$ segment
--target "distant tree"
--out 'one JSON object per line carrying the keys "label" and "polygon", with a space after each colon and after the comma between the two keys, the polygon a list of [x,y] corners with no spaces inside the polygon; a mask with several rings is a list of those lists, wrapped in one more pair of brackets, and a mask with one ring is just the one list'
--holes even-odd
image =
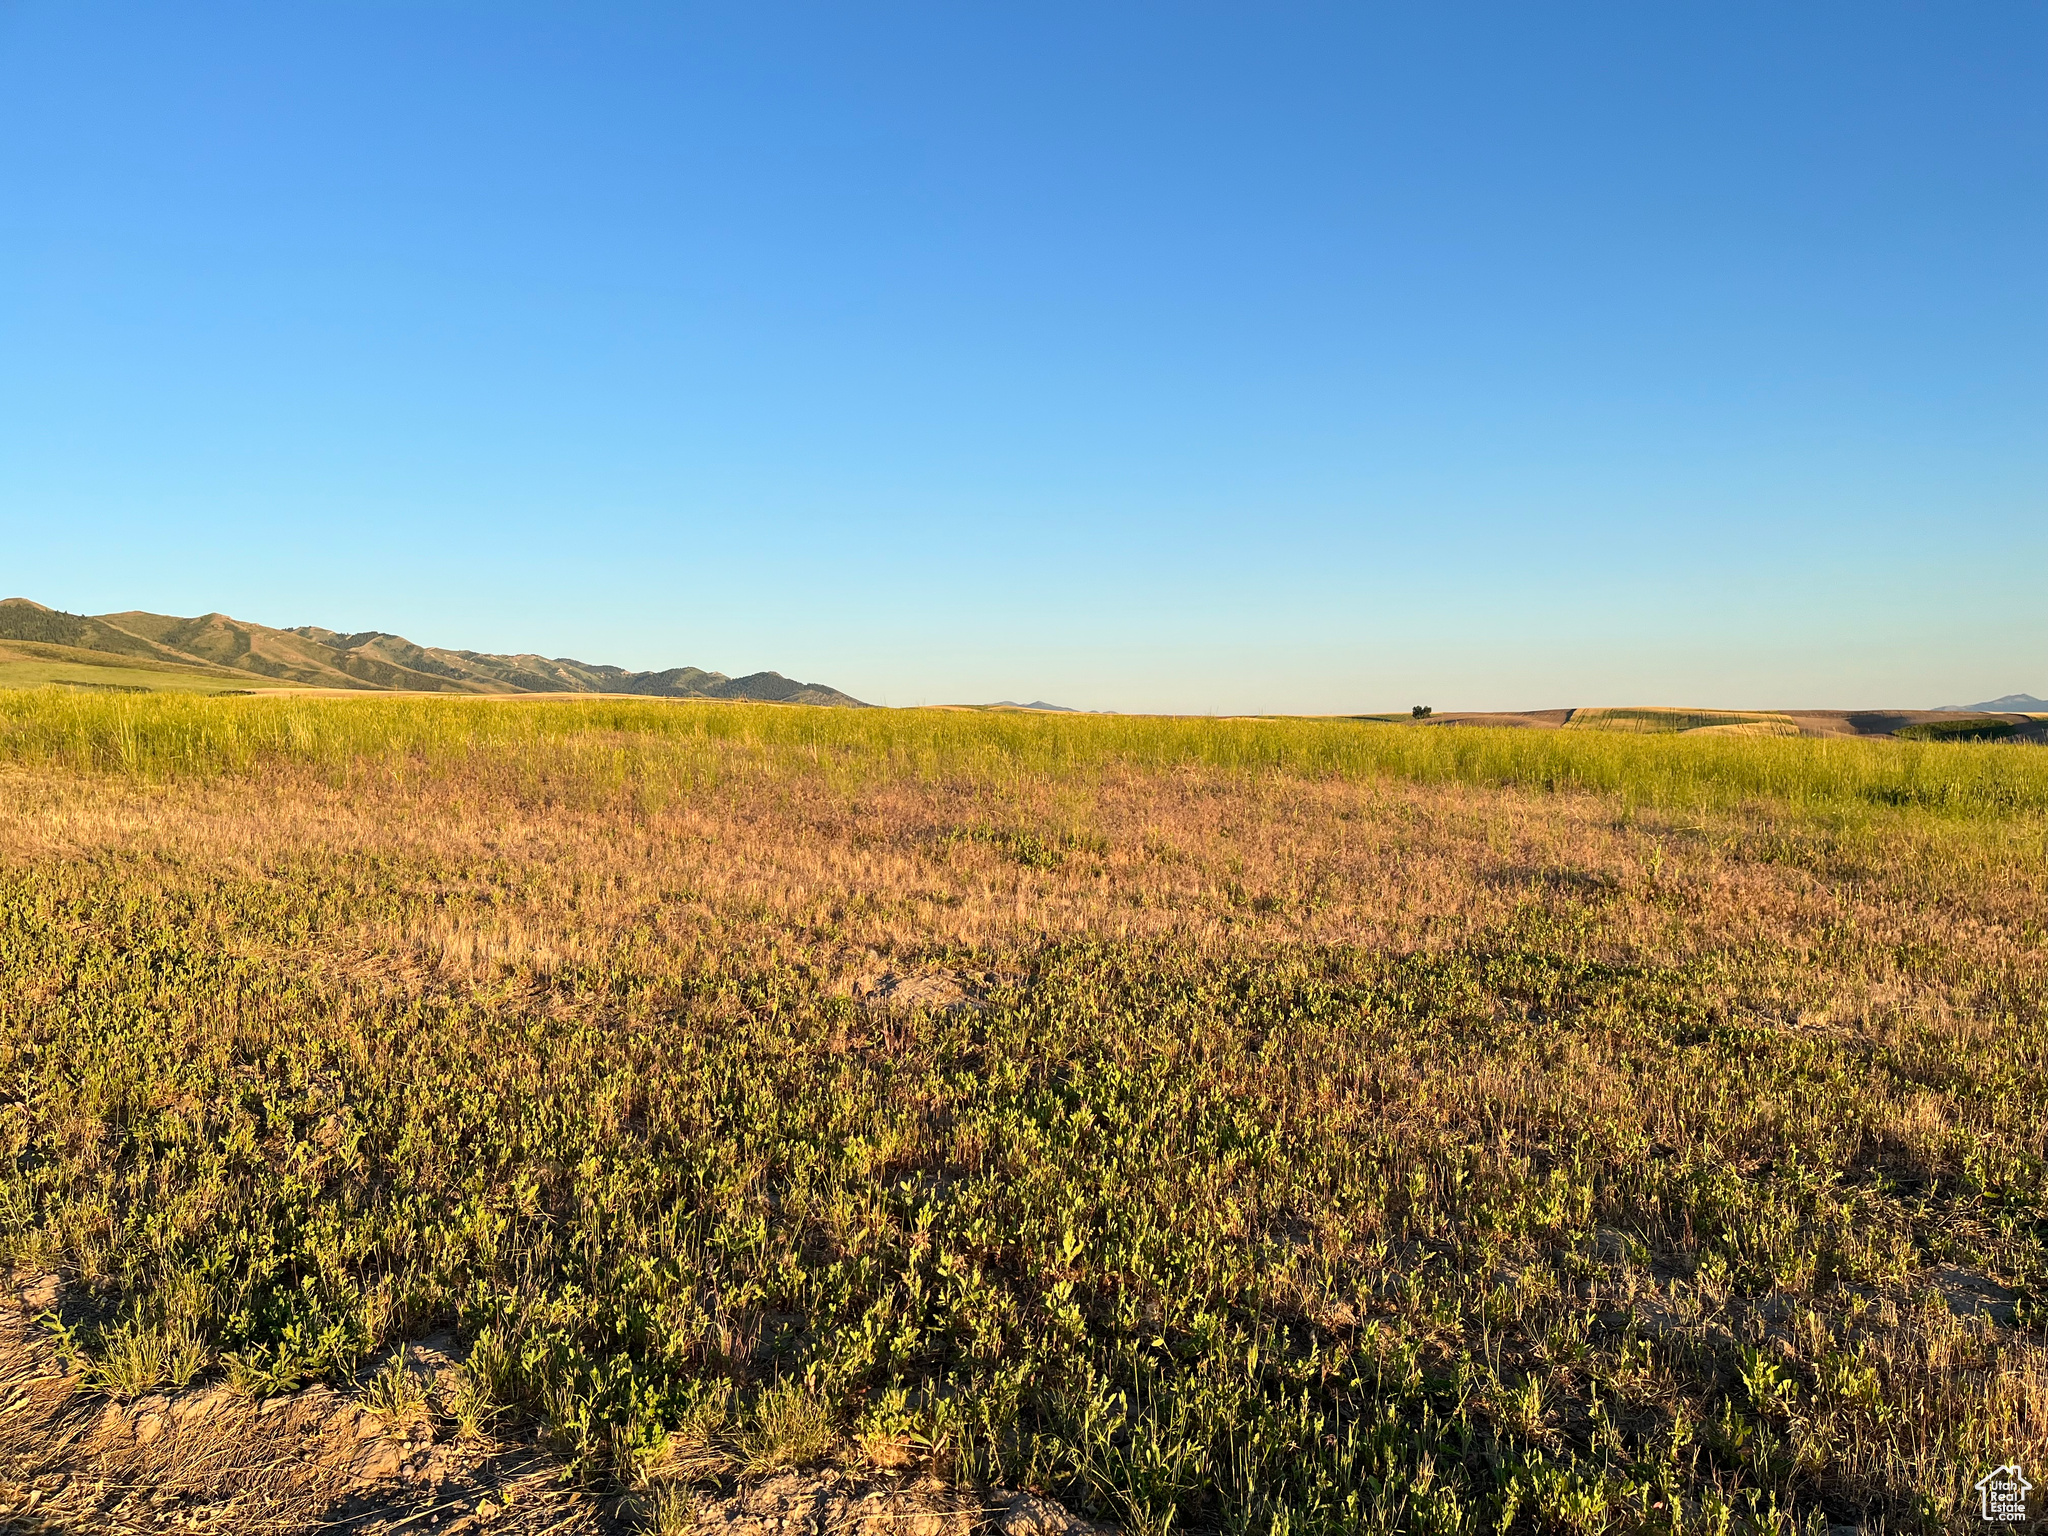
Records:
{"label": "distant tree", "polygon": [[1427,718],[1431,716],[1433,712],[1432,707],[1427,705],[1415,705],[1411,711],[1412,717],[1418,719]]}

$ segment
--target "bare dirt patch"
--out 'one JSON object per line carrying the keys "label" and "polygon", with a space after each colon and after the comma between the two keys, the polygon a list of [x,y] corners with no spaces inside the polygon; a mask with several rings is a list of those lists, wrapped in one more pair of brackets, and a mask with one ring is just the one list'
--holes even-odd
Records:
{"label": "bare dirt patch", "polygon": [[869,1011],[923,1009],[939,1012],[962,1010],[978,1013],[987,1007],[990,995],[999,989],[1026,985],[1029,977],[1017,971],[906,968],[898,970],[878,970],[857,976],[846,984],[845,994]]}
{"label": "bare dirt patch", "polygon": [[[67,1370],[53,1340],[24,1306],[0,1306],[0,1530],[125,1536],[174,1531],[263,1536],[334,1529],[377,1534],[405,1529],[564,1536],[624,1529],[595,1496],[563,1485],[559,1460],[517,1435],[472,1442],[454,1440],[428,1418],[389,1425],[359,1398],[321,1386],[259,1403],[219,1385],[119,1402],[92,1390],[84,1375]],[[31,1303],[55,1298],[54,1277],[42,1277],[17,1291],[17,1299]],[[428,1374],[450,1357],[432,1345],[409,1352]]]}
{"label": "bare dirt patch", "polygon": [[1005,1536],[1097,1536],[1108,1529],[1080,1519],[1058,1505],[1028,1492],[980,1496],[933,1482],[887,1486],[835,1474],[817,1478],[785,1473],[725,1498],[699,1499],[688,1512],[694,1528],[726,1532],[733,1536],[783,1536],[789,1532],[828,1533],[832,1536],[968,1536],[972,1532],[993,1531]]}
{"label": "bare dirt patch", "polygon": [[[216,1384],[118,1402],[69,1369],[39,1316],[57,1305],[61,1288],[55,1275],[22,1276],[0,1300],[0,1530],[31,1536],[150,1536],[204,1531],[229,1536],[293,1536],[314,1531],[389,1536],[402,1531],[457,1536],[621,1536],[626,1532],[698,1530],[744,1536],[962,1536],[991,1530],[1005,1536],[1097,1536],[1106,1531],[1031,1493],[957,1488],[928,1478],[912,1481],[845,1472],[783,1473],[722,1492],[679,1488],[593,1489],[570,1484],[562,1461],[526,1430],[464,1438],[428,1410],[394,1420],[360,1395],[320,1386],[259,1402]],[[460,1377],[462,1345],[443,1334],[405,1347],[400,1359],[440,1400]]]}

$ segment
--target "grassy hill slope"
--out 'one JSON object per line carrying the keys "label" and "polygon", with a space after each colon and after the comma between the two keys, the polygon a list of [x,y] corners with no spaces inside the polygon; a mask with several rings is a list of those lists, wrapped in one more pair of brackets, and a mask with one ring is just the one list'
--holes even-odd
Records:
{"label": "grassy hill slope", "polygon": [[161,691],[209,693],[241,691],[253,680],[243,674],[223,669],[180,665],[145,656],[91,650],[72,646],[24,640],[0,640],[0,688],[28,688],[54,683],[71,687],[134,691]]}

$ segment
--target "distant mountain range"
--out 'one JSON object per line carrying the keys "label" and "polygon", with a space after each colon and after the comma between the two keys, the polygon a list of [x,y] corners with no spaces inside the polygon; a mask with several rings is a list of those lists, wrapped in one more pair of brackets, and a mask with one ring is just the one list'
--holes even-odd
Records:
{"label": "distant mountain range", "polygon": [[213,613],[191,619],[136,611],[93,616],[73,615],[21,598],[0,599],[0,663],[29,664],[54,676],[85,666],[164,675],[167,685],[188,687],[214,680],[224,687],[300,687],[486,695],[549,693],[598,693],[866,707],[863,702],[825,684],[797,682],[770,670],[736,678],[690,666],[647,673],[531,654],[506,655],[420,646],[397,635],[374,631],[345,634],[313,625],[279,630]]}
{"label": "distant mountain range", "polygon": [[1937,706],[1940,712],[2004,712],[2027,713],[2048,711],[2048,701],[2023,693],[2007,695],[1995,700],[1971,705]]}

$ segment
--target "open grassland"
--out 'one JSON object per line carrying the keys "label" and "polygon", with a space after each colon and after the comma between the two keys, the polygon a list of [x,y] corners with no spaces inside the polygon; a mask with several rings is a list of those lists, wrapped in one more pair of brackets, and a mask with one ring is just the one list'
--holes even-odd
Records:
{"label": "open grassland", "polygon": [[1379,778],[1614,794],[1624,806],[1691,812],[1761,805],[1839,825],[1893,807],[2030,828],[2048,813],[2048,757],[2008,745],[1866,739],[1733,740],[1683,732],[1683,739],[1627,740],[1628,733],[1419,729],[1334,719],[1255,720],[903,710],[831,711],[667,701],[554,701],[526,708],[512,700],[380,699],[99,699],[42,689],[10,695],[0,710],[0,763],[186,784],[280,767],[307,771],[333,787],[374,786],[421,773],[515,781],[523,773],[594,794],[631,791],[649,806],[678,791],[695,795],[737,765],[750,775],[798,775],[846,792],[884,782],[1019,784],[1088,779],[1103,772],[1189,771],[1357,782]]}
{"label": "open grassland", "polygon": [[1780,713],[1656,708],[1586,708],[1573,711],[1566,728],[1640,734],[1663,734],[1676,733],[1790,737],[1800,735],[1799,727],[1791,717]]}
{"label": "open grassland", "polygon": [[[0,1243],[18,1273],[61,1276],[63,1342],[112,1395],[214,1379],[257,1397],[376,1375],[391,1346],[453,1324],[476,1344],[455,1418],[505,1410],[542,1424],[583,1478],[661,1490],[822,1463],[1042,1489],[1117,1524],[1252,1532],[1964,1528],[1985,1469],[2048,1462],[2048,754],[2017,746],[653,704],[89,697],[0,694]],[[978,1007],[877,1007],[862,996],[879,977],[946,977]]]}
{"label": "open grassland", "polygon": [[184,692],[208,695],[249,691],[234,680],[192,672],[55,661],[34,657],[11,657],[0,650],[0,690],[32,689],[54,684],[65,688],[113,692]]}

